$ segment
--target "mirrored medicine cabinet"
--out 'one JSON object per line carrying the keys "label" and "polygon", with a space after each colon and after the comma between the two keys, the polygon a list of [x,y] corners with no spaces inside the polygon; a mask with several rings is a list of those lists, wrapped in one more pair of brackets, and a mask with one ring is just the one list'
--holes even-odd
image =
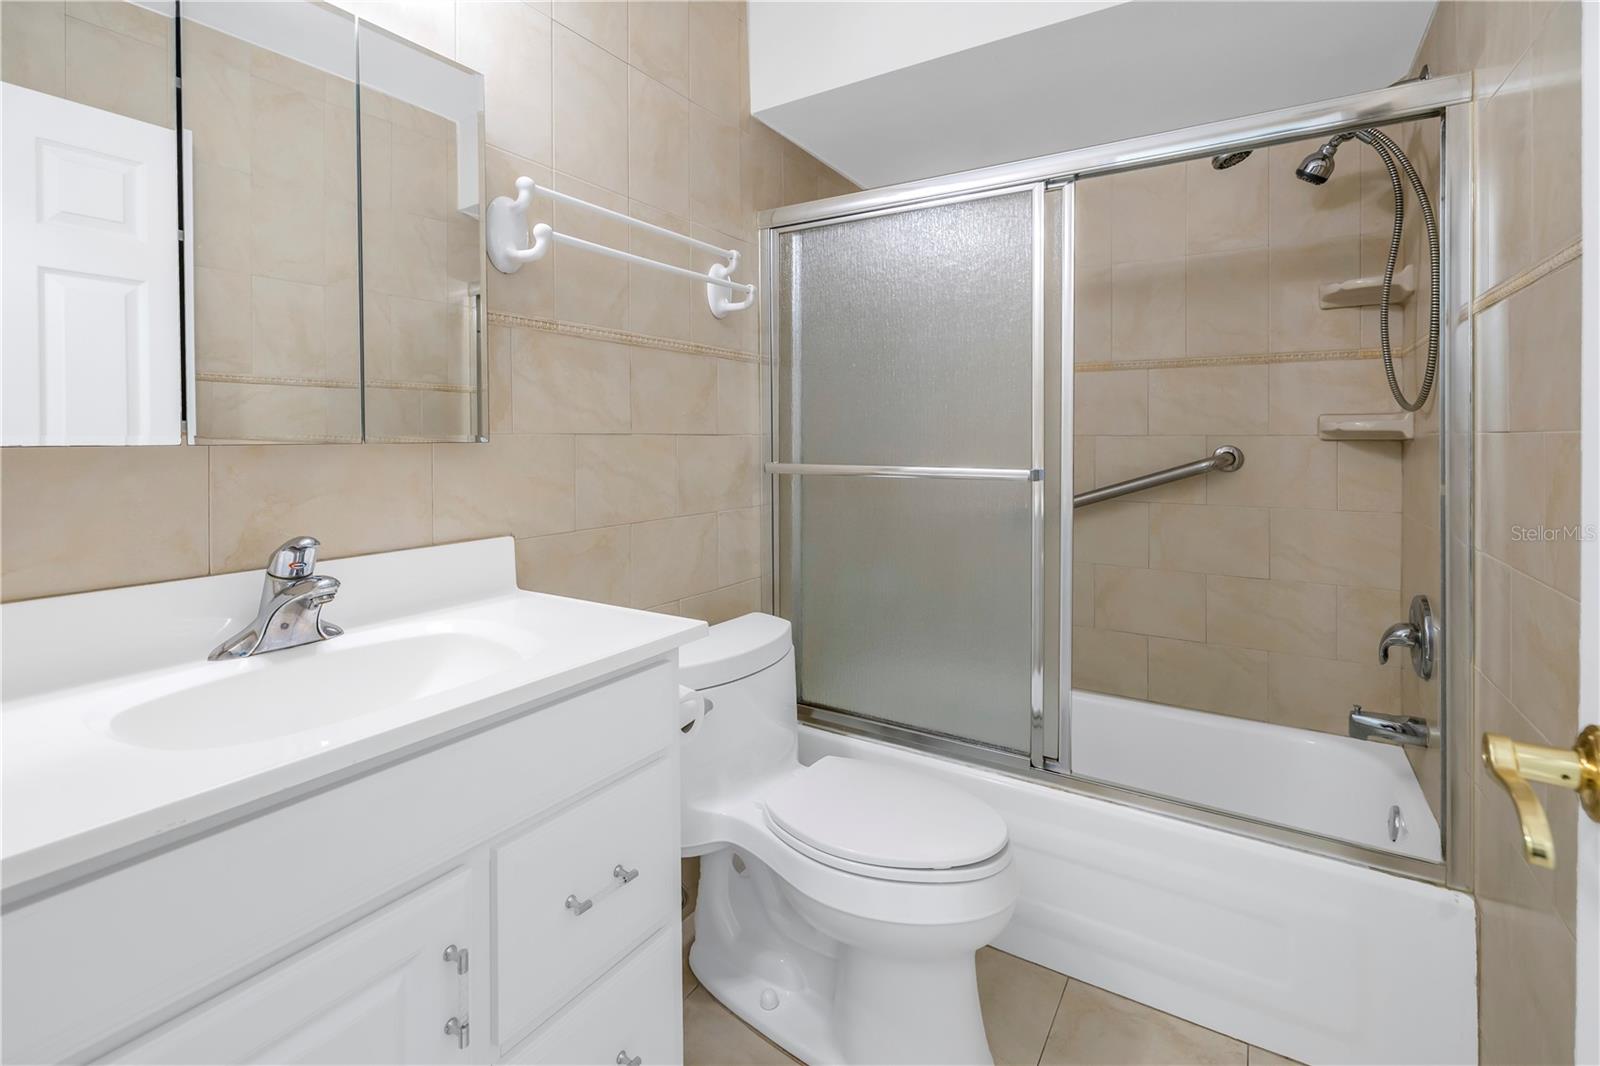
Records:
{"label": "mirrored medicine cabinet", "polygon": [[0,4],[4,127],[4,351],[0,432],[6,445],[114,445],[196,443],[355,443],[365,441],[473,441],[485,439],[482,214],[484,89],[481,75],[326,4],[311,2],[85,0],[68,5]]}

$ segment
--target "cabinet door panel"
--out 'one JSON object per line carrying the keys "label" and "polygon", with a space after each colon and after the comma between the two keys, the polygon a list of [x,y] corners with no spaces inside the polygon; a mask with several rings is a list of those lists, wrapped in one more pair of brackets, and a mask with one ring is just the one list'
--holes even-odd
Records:
{"label": "cabinet door panel", "polygon": [[199,1007],[152,1034],[108,1056],[107,1061],[126,1063],[437,1063],[467,1059],[457,1037],[445,1034],[447,1019],[466,1017],[466,979],[442,956],[447,945],[464,943],[469,933],[470,873],[460,868]]}

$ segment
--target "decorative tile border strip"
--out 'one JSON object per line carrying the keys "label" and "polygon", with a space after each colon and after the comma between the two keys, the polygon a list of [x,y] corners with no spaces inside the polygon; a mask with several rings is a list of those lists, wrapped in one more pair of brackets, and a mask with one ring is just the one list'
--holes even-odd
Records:
{"label": "decorative tile border strip", "polygon": [[550,333],[618,344],[755,363],[764,362],[758,354],[718,346],[661,337],[606,327],[566,322],[489,310],[486,317],[489,324],[534,329]]}
{"label": "decorative tile border strip", "polygon": [[[1131,370],[1179,369],[1303,362],[1346,361],[1378,359],[1381,353],[1377,348],[1359,348],[1273,353],[1259,353],[1232,355],[1117,361],[1085,362],[1075,364],[1074,372],[1103,372]],[[1402,355],[1415,346],[1411,345],[1402,350]]]}
{"label": "decorative tile border strip", "polygon": [[1528,287],[1557,270],[1580,257],[1582,253],[1582,239],[1580,238],[1570,245],[1539,263],[1491,288],[1476,298],[1472,305],[1472,314],[1479,314]]}
{"label": "decorative tile border strip", "polygon": [[[360,389],[359,382],[315,379],[311,378],[211,373],[196,374],[196,381],[213,383],[341,389]],[[471,385],[379,379],[374,379],[367,384],[373,388],[451,393],[473,393],[477,387]]]}
{"label": "decorative tile border strip", "polygon": [[196,374],[196,381],[228,384],[273,385],[343,389],[355,389],[361,387],[358,381],[327,380],[301,377],[286,377],[205,372]]}

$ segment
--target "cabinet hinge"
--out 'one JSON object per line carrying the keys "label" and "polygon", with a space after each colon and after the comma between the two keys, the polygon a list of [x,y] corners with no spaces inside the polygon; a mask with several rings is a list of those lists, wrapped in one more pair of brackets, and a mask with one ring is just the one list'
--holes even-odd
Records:
{"label": "cabinet hinge", "polygon": [[452,1017],[445,1023],[444,1030],[445,1035],[457,1037],[458,1049],[467,1049],[470,1045],[470,1024],[468,1020]]}
{"label": "cabinet hinge", "polygon": [[452,944],[444,950],[443,957],[444,961],[455,964],[456,971],[460,976],[469,973],[470,964],[469,949]]}

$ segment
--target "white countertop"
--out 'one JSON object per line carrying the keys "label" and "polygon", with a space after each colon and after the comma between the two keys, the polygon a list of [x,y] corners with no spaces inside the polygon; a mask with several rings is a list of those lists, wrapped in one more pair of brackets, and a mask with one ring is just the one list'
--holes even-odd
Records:
{"label": "white countertop", "polygon": [[[324,562],[317,570],[341,579],[340,594],[324,611],[346,634],[324,643],[227,662],[208,662],[210,650],[254,616],[263,575],[258,571],[14,603],[0,607],[0,739],[3,743],[3,839],[0,843],[0,876],[8,903],[248,813],[316,783],[425,747],[532,704],[674,651],[707,630],[703,622],[517,590],[512,540],[497,539]],[[308,666],[336,683],[307,685],[304,697],[282,701],[296,731],[241,739],[228,733],[227,709],[193,701],[192,733],[181,726],[169,744],[128,741],[125,711],[171,693],[249,672]],[[480,674],[458,661],[417,698],[354,715],[335,709],[345,679],[332,672],[376,649],[479,639],[485,633],[503,640]],[[213,709],[225,741],[207,740]]]}

